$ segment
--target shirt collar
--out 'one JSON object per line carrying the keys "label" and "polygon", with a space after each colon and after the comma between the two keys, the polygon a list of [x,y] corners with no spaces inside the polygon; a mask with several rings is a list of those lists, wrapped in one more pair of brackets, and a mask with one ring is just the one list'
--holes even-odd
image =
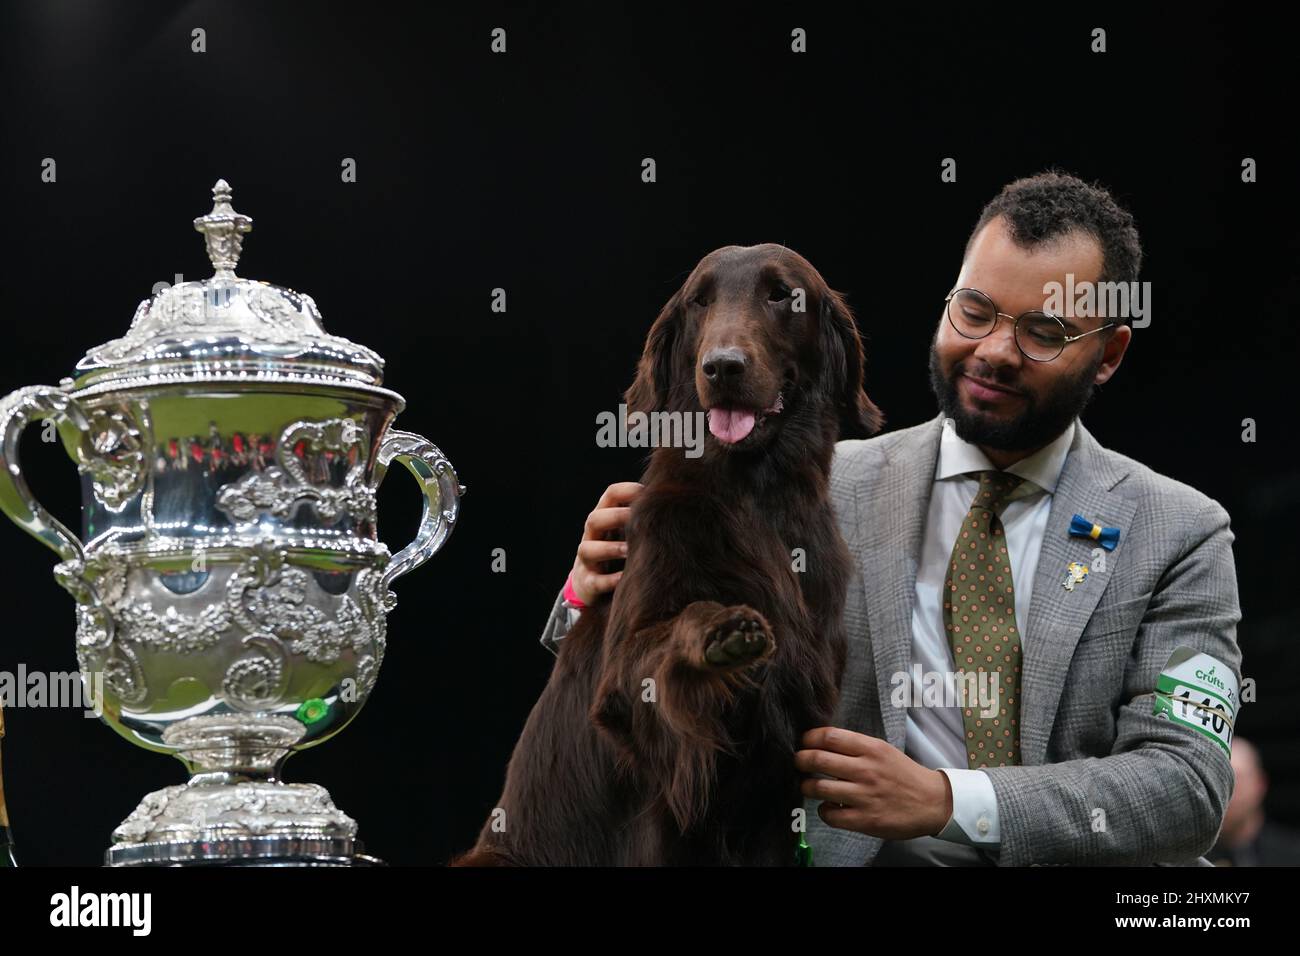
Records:
{"label": "shirt collar", "polygon": [[[1009,466],[1006,471],[1021,477],[1049,493],[1054,493],[1069,450],[1073,441],[1076,426],[1073,419],[1069,426],[1054,440],[1039,450]],[[975,445],[965,441],[958,436],[951,419],[945,419],[934,479],[941,480],[980,470],[997,470],[985,454]]]}

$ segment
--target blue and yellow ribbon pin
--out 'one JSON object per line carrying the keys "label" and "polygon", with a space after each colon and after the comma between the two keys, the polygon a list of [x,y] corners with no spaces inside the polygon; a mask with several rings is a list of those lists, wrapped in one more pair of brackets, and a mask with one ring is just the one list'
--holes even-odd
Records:
{"label": "blue and yellow ribbon pin", "polygon": [[1106,551],[1113,551],[1119,541],[1120,529],[1115,527],[1103,527],[1088,520],[1079,514],[1074,514],[1070,524],[1069,533],[1073,536],[1090,538],[1098,542]]}

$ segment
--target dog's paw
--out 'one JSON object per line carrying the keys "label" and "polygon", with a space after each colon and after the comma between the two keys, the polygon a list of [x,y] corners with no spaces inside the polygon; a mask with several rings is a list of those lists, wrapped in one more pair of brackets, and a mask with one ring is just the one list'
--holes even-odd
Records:
{"label": "dog's paw", "polygon": [[725,609],[704,631],[704,659],[706,664],[717,667],[729,667],[749,663],[767,655],[775,648],[775,642],[768,624],[761,614],[747,607],[742,606]]}

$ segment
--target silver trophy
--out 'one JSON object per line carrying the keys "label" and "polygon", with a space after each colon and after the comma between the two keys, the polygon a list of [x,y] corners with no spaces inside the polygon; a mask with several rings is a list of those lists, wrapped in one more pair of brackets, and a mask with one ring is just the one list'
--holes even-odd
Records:
{"label": "silver trophy", "polygon": [[[347,726],[370,695],[383,660],[392,581],[428,561],[452,533],[465,489],[445,456],[426,438],[390,427],[406,402],[381,384],[383,361],[373,350],[325,332],[315,302],[303,293],[234,275],[243,239],[253,221],[232,209],[230,186],[217,181],[212,212],[195,220],[216,273],[211,279],[169,286],[139,305],[127,335],[91,350],[58,387],[25,387],[0,400],[0,510],[58,554],[55,578],[76,599],[76,648],[83,681],[102,673],[104,721],[133,744],[179,757],[192,775],[187,783],[151,793],[114,832],[109,865],[212,863],[332,865],[362,860],[356,825],[319,785],[282,782],[281,769],[289,754],[321,743]],[[41,508],[26,486],[18,458],[22,429],[38,421],[57,436],[81,473],[84,533],[81,540]],[[394,555],[376,538],[376,489],[394,461],[415,474],[424,495],[424,512],[415,541]]]}

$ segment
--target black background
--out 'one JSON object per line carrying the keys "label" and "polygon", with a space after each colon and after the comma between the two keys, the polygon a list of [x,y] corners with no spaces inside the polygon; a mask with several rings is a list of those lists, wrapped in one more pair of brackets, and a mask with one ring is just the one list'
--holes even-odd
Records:
{"label": "black background", "polygon": [[[898,428],[935,414],[925,372],[928,343],[978,210],[1008,181],[1053,165],[1107,185],[1138,219],[1152,291],[1152,325],[1137,331],[1122,369],[1083,416],[1098,440],[1217,498],[1232,513],[1243,610],[1244,673],[1259,686],[1238,727],[1264,749],[1276,817],[1300,825],[1300,690],[1290,608],[1300,528],[1300,472],[1292,459],[1297,267],[1293,84],[1283,25],[1240,5],[1186,8],[907,5],[904,11],[831,5],[529,9],[485,6],[460,14],[382,4],[60,2],[0,7],[0,208],[7,245],[0,275],[0,391],[61,379],[89,347],[120,335],[154,283],[211,274],[193,218],[208,211],[213,181],[230,181],[236,209],[255,218],[238,272],[311,293],[330,331],[369,345],[387,358],[386,383],[409,400],[398,425],[427,435],[448,454],[469,490],[457,532],[428,566],[401,580],[379,691],[345,734],[288,762],[288,779],[321,782],[360,825],[368,850],[394,863],[439,863],[470,844],[499,793],[506,759],[553,660],[536,641],[591,509],[607,483],[639,477],[641,452],[595,446],[595,414],[618,407],[652,318],[705,252],[729,243],[783,242],[808,257],[854,307],[869,345],[868,390]],[[184,779],[179,763],[133,747],[74,711],[8,708],[4,758],[9,804],[23,863],[96,863],[118,824],[146,792]],[[74,670],[72,602],[50,576],[53,555],[16,530],[0,528],[0,670]],[[53,513],[78,527],[76,470],[32,431],[23,445],[29,481]],[[416,487],[399,472],[381,495],[381,536],[396,549],[415,531]],[[490,30],[507,29],[508,54],[490,53]],[[809,53],[790,53],[792,28],[807,29]],[[1257,159],[1260,182],[1241,183],[1242,158]],[[1107,29],[1108,53],[1089,52],[1093,27]],[[659,182],[641,183],[642,158],[655,157]],[[339,181],[343,157],[357,159],[357,183]],[[942,158],[957,159],[958,182],[940,182]],[[508,312],[490,312],[492,288],[507,289]],[[207,53],[190,52],[193,28],[207,30]],[[43,158],[57,160],[57,183],[41,182]],[[507,573],[491,572],[492,549],[506,549]],[[1258,442],[1242,443],[1242,419],[1257,421]]]}

